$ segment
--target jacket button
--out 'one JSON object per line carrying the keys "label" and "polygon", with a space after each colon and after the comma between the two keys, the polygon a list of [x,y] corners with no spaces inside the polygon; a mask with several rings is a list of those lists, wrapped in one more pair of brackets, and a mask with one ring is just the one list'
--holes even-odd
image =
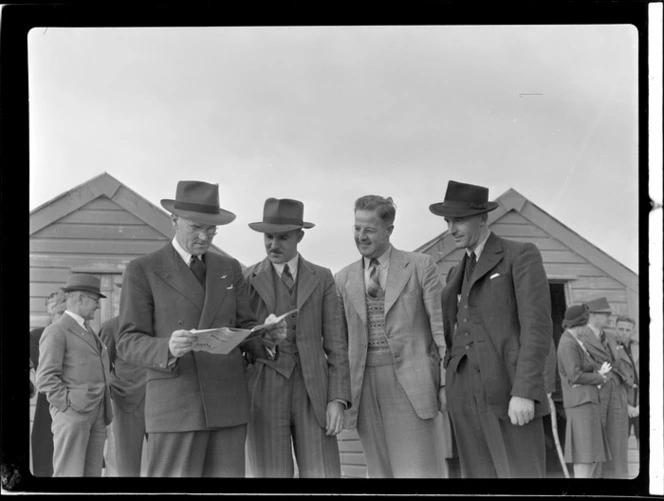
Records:
{"label": "jacket button", "polygon": [[464,323],[467,323],[468,319],[466,318],[464,318],[463,322],[464,320]]}
{"label": "jacket button", "polygon": [[466,345],[465,348],[467,350],[471,347],[468,345]]}
{"label": "jacket button", "polygon": [[181,320],[178,320],[178,325],[182,325],[185,323]]}

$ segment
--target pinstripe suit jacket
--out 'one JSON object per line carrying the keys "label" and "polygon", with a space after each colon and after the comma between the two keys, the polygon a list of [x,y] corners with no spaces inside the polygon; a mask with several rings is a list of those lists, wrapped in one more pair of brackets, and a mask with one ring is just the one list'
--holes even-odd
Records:
{"label": "pinstripe suit jacket", "polygon": [[[297,277],[297,298],[298,316],[295,339],[300,358],[303,380],[316,417],[321,427],[325,427],[327,402],[336,399],[340,399],[350,403],[350,388],[347,340],[341,330],[338,302],[332,275],[329,269],[315,265],[307,261],[300,256]],[[263,321],[271,313],[280,314],[284,312],[274,312],[276,301],[273,267],[270,260],[266,259],[244,270],[244,275],[249,285],[249,295],[251,307],[259,321]]]}

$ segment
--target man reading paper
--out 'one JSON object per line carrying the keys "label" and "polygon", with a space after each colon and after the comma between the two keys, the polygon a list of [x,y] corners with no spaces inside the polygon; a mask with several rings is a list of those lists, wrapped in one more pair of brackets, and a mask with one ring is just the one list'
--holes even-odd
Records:
{"label": "man reading paper", "polygon": [[[146,408],[146,430],[148,434],[148,476],[194,477],[245,476],[244,450],[249,410],[249,398],[241,350],[236,348],[226,355],[191,350],[194,338],[188,331],[225,326],[251,328],[257,323],[249,305],[247,287],[238,261],[208,251],[218,226],[232,222],[236,218],[233,213],[220,208],[217,184],[195,181],[179,181],[175,200],[163,199],[161,205],[170,212],[175,234],[174,239],[160,250],[132,261],[126,267],[120,310],[120,334],[117,346],[118,355],[127,361],[147,367]],[[265,332],[272,342],[280,342],[286,335],[286,323],[281,321]],[[257,356],[268,356],[264,348],[253,343]]]}

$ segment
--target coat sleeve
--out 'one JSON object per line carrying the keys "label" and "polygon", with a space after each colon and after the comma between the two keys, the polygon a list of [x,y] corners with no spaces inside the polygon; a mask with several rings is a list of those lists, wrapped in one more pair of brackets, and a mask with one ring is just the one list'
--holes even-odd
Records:
{"label": "coat sleeve", "polygon": [[36,375],[37,385],[37,389],[40,393],[44,393],[49,403],[61,411],[65,411],[69,407],[68,390],[62,379],[64,359],[66,348],[66,343],[65,334],[62,330],[55,327],[47,327],[43,333],[39,345],[39,361]]}
{"label": "coat sleeve", "polygon": [[603,383],[603,377],[594,371],[584,371],[583,367],[584,355],[580,348],[574,343],[561,341],[558,348],[558,363],[561,369],[561,377],[565,377],[570,386],[575,385],[598,385]]}
{"label": "coat sleeve", "polygon": [[551,307],[549,286],[540,252],[535,245],[526,242],[517,252],[512,265],[512,272],[518,319],[520,326],[520,344],[515,377],[512,387],[511,395],[539,401],[541,391],[544,387],[544,370],[545,360],[551,346],[552,332]]}
{"label": "coat sleeve", "polygon": [[323,284],[324,289],[323,296],[322,326],[323,334],[323,347],[327,356],[328,372],[328,379],[327,398],[328,402],[335,399],[345,400],[347,409],[351,407],[350,376],[348,353],[348,341],[346,333],[342,328],[341,309],[334,279],[330,271],[325,269]]}
{"label": "coat sleeve", "polygon": [[116,341],[115,339],[117,334],[116,331],[119,324],[112,319],[103,324],[100,329],[99,335],[101,339],[107,348],[108,351],[109,361],[112,368],[114,364],[116,357]]}
{"label": "coat sleeve", "polygon": [[445,386],[445,369],[443,365],[446,353],[446,345],[443,327],[442,301],[441,300],[443,287],[437,267],[432,257],[427,255],[424,270],[422,276],[422,294],[424,306],[429,318],[430,326],[434,341],[437,347],[440,360],[440,382],[441,386]]}
{"label": "coat sleeve", "polygon": [[233,267],[234,281],[234,285],[236,292],[236,328],[250,329],[259,324],[251,307],[249,297],[249,286],[247,280],[243,274],[239,263],[237,260],[233,260],[232,269]]}

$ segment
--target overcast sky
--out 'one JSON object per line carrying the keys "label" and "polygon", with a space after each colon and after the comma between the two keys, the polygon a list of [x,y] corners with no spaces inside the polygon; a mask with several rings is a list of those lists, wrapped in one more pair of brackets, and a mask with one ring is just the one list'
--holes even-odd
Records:
{"label": "overcast sky", "polygon": [[235,222],[221,228],[213,243],[248,265],[265,257],[261,235],[248,228],[247,223],[261,220],[266,197],[297,198],[305,203],[305,220],[315,223],[299,247],[303,257],[336,271],[359,257],[353,241],[353,203],[359,196],[371,193],[393,197],[398,207],[392,242],[398,249],[413,250],[446,230],[443,219],[430,214],[429,204],[443,200],[449,179],[488,186],[493,200],[511,187],[632,270],[638,270],[637,190],[638,186],[637,31],[632,26],[442,26],[422,27],[33,29],[29,35],[30,144],[30,210],[105,171],[159,207],[161,198],[174,198],[178,180],[194,179],[220,183],[221,206],[238,214]]}

